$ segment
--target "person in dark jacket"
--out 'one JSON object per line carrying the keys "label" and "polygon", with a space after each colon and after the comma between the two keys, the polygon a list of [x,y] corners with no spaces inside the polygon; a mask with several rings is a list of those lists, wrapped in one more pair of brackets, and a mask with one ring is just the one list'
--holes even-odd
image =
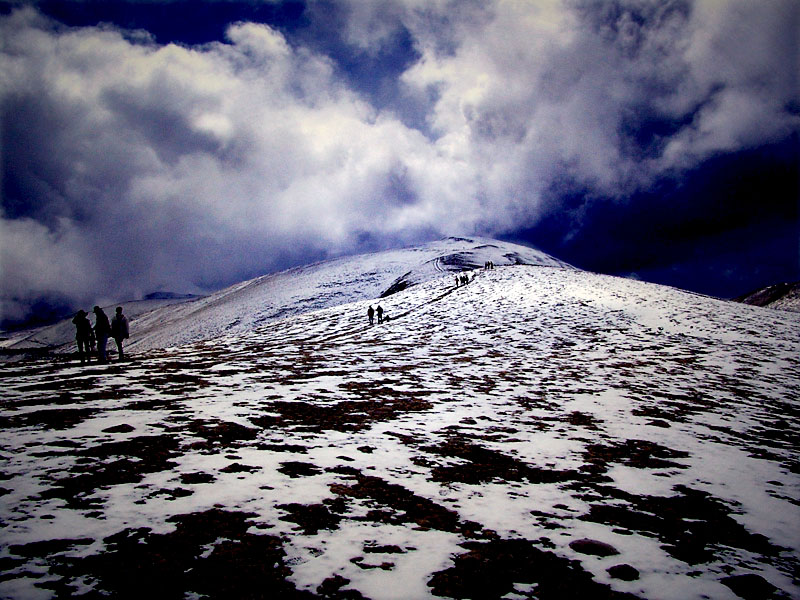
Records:
{"label": "person in dark jacket", "polygon": [[78,349],[78,354],[82,364],[88,361],[90,357],[90,340],[92,336],[92,327],[85,311],[79,310],[72,321],[76,328],[76,341]]}
{"label": "person in dark jacket", "polygon": [[98,357],[99,362],[104,363],[108,362],[106,351],[106,346],[111,330],[110,324],[107,316],[99,306],[95,306],[93,310],[96,318],[96,322],[94,328],[97,341]]}
{"label": "person in dark jacket", "polygon": [[383,323],[383,316],[384,310],[379,304],[376,310],[377,314],[377,320],[379,324]]}
{"label": "person in dark jacket", "polygon": [[118,351],[118,360],[122,360],[124,358],[123,347],[123,340],[129,338],[129,324],[127,318],[123,313],[122,307],[117,307],[115,316],[111,319],[111,335],[114,339],[116,343]]}
{"label": "person in dark jacket", "polygon": [[370,325],[374,325],[374,314],[375,312],[372,306],[370,305],[367,312]]}

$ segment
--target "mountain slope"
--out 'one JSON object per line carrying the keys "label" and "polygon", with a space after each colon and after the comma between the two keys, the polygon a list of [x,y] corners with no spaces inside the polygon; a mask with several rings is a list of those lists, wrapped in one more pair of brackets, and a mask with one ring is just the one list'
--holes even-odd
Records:
{"label": "mountain slope", "polygon": [[0,545],[0,596],[143,595],[152,581],[163,581],[162,596],[329,598],[709,598],[798,597],[800,466],[797,455],[800,324],[794,314],[753,308],[641,282],[564,269],[512,266],[481,272],[470,284],[457,288],[446,274],[381,300],[392,320],[370,328],[365,320],[366,300],[293,316],[243,334],[230,334],[174,349],[143,353],[132,362],[84,368],[68,363],[29,362],[0,368],[5,394],[0,413],[6,460],[0,484],[5,530]]}
{"label": "mountain slope", "polygon": [[[231,286],[208,296],[187,302],[175,303],[145,313],[132,315],[129,349],[133,352],[177,345],[214,337],[224,333],[246,333],[269,321],[358,300],[377,298],[393,290],[398,290],[424,282],[447,273],[481,268],[489,260],[498,265],[524,264],[568,268],[567,264],[532,248],[483,238],[448,238],[433,243],[402,249],[331,260],[260,277]],[[27,337],[24,342],[13,344],[11,348],[47,346],[65,351],[74,351],[74,326],[67,320],[57,325]]]}
{"label": "mountain slope", "polygon": [[[54,324],[37,328],[6,333],[0,339],[0,349],[6,352],[23,352],[30,349],[46,351],[60,350],[65,351],[74,351],[75,328],[71,317]],[[164,308],[199,298],[199,296],[162,293],[155,293],[142,300],[118,303],[124,308],[124,312],[130,320],[135,320],[141,316]],[[117,304],[105,307],[106,312],[111,317]],[[86,307],[87,311],[91,312],[92,307]]]}
{"label": "mountain slope", "polygon": [[791,283],[781,283],[766,287],[740,297],[735,301],[751,305],[795,312],[800,312],[800,282],[795,282]]}

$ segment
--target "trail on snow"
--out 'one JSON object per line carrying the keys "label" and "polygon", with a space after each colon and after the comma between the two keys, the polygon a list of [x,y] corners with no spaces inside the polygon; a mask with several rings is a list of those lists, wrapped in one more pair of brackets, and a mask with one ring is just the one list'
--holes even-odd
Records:
{"label": "trail on snow", "polygon": [[243,335],[218,336],[204,342],[141,354],[129,362],[84,367],[68,362],[33,361],[0,367],[4,391],[0,405],[3,465],[0,474],[2,597],[141,596],[151,581],[167,581],[162,596],[329,598],[703,598],[797,597],[800,488],[797,444],[799,437],[800,323],[791,315],[729,303],[648,284],[558,268],[515,266],[484,272],[467,286],[454,288],[449,274],[380,300],[392,319],[381,326],[365,327],[367,300],[288,318]]}

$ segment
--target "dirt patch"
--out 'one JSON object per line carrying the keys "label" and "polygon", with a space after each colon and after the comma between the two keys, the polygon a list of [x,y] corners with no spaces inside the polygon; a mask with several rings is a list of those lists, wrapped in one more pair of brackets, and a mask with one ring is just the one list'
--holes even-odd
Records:
{"label": "dirt patch", "polygon": [[770,583],[760,575],[753,573],[746,573],[748,574],[735,575],[723,578],[720,582],[728,587],[738,596],[747,600],[766,600],[774,597],[774,593],[778,588]]}
{"label": "dirt patch", "polygon": [[99,499],[91,497],[101,488],[115,485],[140,482],[145,474],[169,470],[178,465],[170,460],[178,455],[179,444],[176,438],[170,435],[143,436],[117,442],[110,442],[76,452],[78,456],[96,460],[81,460],[71,470],[69,474],[55,481],[55,486],[41,493],[42,498],[62,498],[70,508],[85,508],[96,507],[100,505]]}
{"label": "dirt patch", "polygon": [[618,550],[609,544],[596,540],[585,538],[577,540],[575,540],[569,543],[569,547],[578,553],[602,557],[620,554]]}
{"label": "dirt patch", "polygon": [[394,396],[357,401],[349,400],[332,403],[329,399],[322,402],[294,402],[280,401],[271,403],[268,409],[278,415],[267,415],[250,419],[253,424],[264,428],[291,428],[304,431],[320,432],[327,430],[345,431],[345,432],[362,430],[374,422],[393,419],[401,413],[425,411],[431,409],[431,404],[426,400],[409,395],[394,392]]}
{"label": "dirt patch", "polygon": [[251,465],[246,465],[239,463],[235,462],[219,470],[224,473],[252,473],[260,471],[262,467]]}
{"label": "dirt patch", "polygon": [[784,549],[774,546],[765,536],[751,533],[730,515],[735,511],[718,499],[705,492],[681,486],[675,486],[676,495],[666,497],[658,496],[637,496],[608,488],[607,493],[625,501],[619,505],[593,504],[588,514],[580,519],[616,527],[628,532],[632,531],[655,536],[664,543],[662,548],[673,557],[689,564],[707,563],[720,557],[726,547],[732,547],[769,557],[776,557]]}
{"label": "dirt patch", "polygon": [[676,462],[672,459],[686,458],[690,455],[683,451],[674,450],[651,441],[632,439],[613,445],[589,444],[584,452],[584,457],[588,464],[585,466],[584,470],[595,473],[606,473],[609,463],[616,463],[637,468],[657,469],[662,468],[686,468],[686,466]]}
{"label": "dirt patch", "polygon": [[98,409],[88,408],[63,408],[59,409],[45,409],[16,415],[0,417],[0,429],[4,429],[24,427],[36,427],[45,430],[65,430],[73,427],[98,413]]}
{"label": "dirt patch", "polygon": [[255,448],[261,451],[284,452],[303,454],[307,454],[308,451],[308,447],[296,444],[280,444],[260,443],[255,446]]}
{"label": "dirt patch", "polygon": [[[154,373],[132,378],[132,381],[136,383],[164,394],[179,396],[183,396],[197,391],[210,385],[209,381],[202,375],[197,375],[190,372],[186,365],[182,365],[172,368],[165,366],[159,367],[158,374]],[[193,364],[192,367],[197,368],[198,365]]]}
{"label": "dirt patch", "polygon": [[422,450],[442,457],[458,459],[463,462],[453,465],[433,466],[431,476],[434,481],[443,482],[457,482],[471,484],[479,484],[494,481],[527,481],[531,483],[553,483],[573,480],[579,475],[574,472],[539,468],[502,453],[473,444],[463,439],[454,437],[437,446],[424,446]]}
{"label": "dirt patch", "polygon": [[204,440],[190,443],[188,449],[209,453],[218,452],[222,449],[241,446],[243,442],[249,442],[255,439],[260,433],[258,429],[247,427],[236,423],[221,421],[213,421],[196,419],[189,422],[186,428],[191,434]]}
{"label": "dirt patch", "polygon": [[598,424],[603,422],[590,414],[577,411],[573,411],[566,416],[566,422],[577,427],[584,427],[590,430],[598,430]]}
{"label": "dirt patch", "polygon": [[591,598],[595,600],[634,600],[636,596],[613,591],[609,586],[595,582],[590,573],[582,569],[579,562],[566,559],[548,551],[541,550],[528,540],[495,540],[487,542],[466,542],[461,545],[468,551],[455,557],[451,568],[435,573],[428,583],[434,595],[452,598],[497,599],[514,592],[532,593],[540,600],[561,600],[565,598]]}
{"label": "dirt patch", "polygon": [[278,471],[293,478],[304,477],[320,474],[322,470],[314,464],[310,463],[294,461],[283,462],[278,468]]}
{"label": "dirt patch", "polygon": [[180,478],[182,484],[205,484],[214,482],[216,479],[213,475],[209,473],[199,472],[189,473],[181,474]]}
{"label": "dirt patch", "polygon": [[109,427],[102,430],[103,433],[130,433],[136,429],[128,424],[120,424],[120,425]]}
{"label": "dirt patch", "polygon": [[28,558],[45,557],[51,555],[60,554],[72,549],[76,546],[83,546],[92,544],[94,540],[90,538],[79,538],[75,539],[61,539],[47,540],[20,545],[12,545],[8,547],[11,554]]}
{"label": "dirt patch", "polygon": [[344,587],[350,583],[350,580],[337,574],[324,580],[317,589],[317,593],[323,598],[333,600],[367,600],[361,593],[356,590],[345,590]]}
{"label": "dirt patch", "polygon": [[629,564],[619,564],[608,568],[606,570],[611,578],[626,581],[634,581],[640,578],[640,572]]}
{"label": "dirt patch", "polygon": [[352,498],[366,501],[371,507],[365,518],[366,520],[397,525],[413,523],[422,528],[461,533],[467,537],[478,537],[483,535],[481,525],[470,521],[462,521],[458,514],[428,499],[417,495],[403,486],[389,483],[377,477],[364,475],[354,470],[351,474],[357,480],[353,485],[333,484],[329,487],[333,493],[344,498]]}
{"label": "dirt patch", "polygon": [[305,505],[294,503],[289,504],[278,505],[277,508],[286,511],[288,515],[280,517],[282,520],[298,524],[305,535],[315,535],[321,530],[333,530],[337,528],[342,518],[340,515],[334,513],[324,504],[317,504]]}
{"label": "dirt patch", "polygon": [[296,589],[287,579],[291,572],[285,563],[285,554],[280,537],[248,533],[254,514],[213,510],[183,515],[169,520],[177,524],[173,533],[155,534],[149,529],[127,529],[105,539],[106,552],[83,558],[55,558],[52,572],[61,577],[58,581],[38,584],[66,595],[77,591],[77,580],[84,577],[96,582],[93,592],[83,597],[96,598],[108,596],[119,598],[139,598],[151,596],[156,588],[158,598],[181,599],[188,593],[214,598],[268,598],[311,599],[313,595]]}

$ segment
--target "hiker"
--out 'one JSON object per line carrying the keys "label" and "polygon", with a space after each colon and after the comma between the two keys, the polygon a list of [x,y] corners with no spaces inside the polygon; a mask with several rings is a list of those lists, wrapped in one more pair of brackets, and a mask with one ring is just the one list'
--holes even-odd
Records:
{"label": "hiker", "polygon": [[455,286],[456,288],[459,287],[459,278],[457,275],[455,278]]}
{"label": "hiker", "polygon": [[78,354],[82,364],[90,360],[90,340],[92,332],[92,327],[85,311],[79,310],[72,321],[76,328],[76,341],[78,349]]}
{"label": "hiker", "polygon": [[107,316],[99,306],[95,306],[93,310],[96,318],[96,321],[94,329],[97,340],[98,358],[99,362],[104,363],[108,362],[106,351],[106,346],[111,330],[110,324]]}
{"label": "hiker", "polygon": [[123,313],[122,307],[117,307],[115,316],[111,319],[111,335],[114,339],[116,343],[118,351],[118,360],[123,360],[124,356],[123,349],[123,340],[129,338],[129,326],[127,318]]}
{"label": "hiker", "polygon": [[374,314],[375,312],[372,306],[370,305],[368,310],[367,312],[369,320],[369,324],[372,325],[374,324]]}
{"label": "hiker", "polygon": [[383,308],[379,305],[378,304],[377,311],[378,322],[379,324],[383,323]]}

